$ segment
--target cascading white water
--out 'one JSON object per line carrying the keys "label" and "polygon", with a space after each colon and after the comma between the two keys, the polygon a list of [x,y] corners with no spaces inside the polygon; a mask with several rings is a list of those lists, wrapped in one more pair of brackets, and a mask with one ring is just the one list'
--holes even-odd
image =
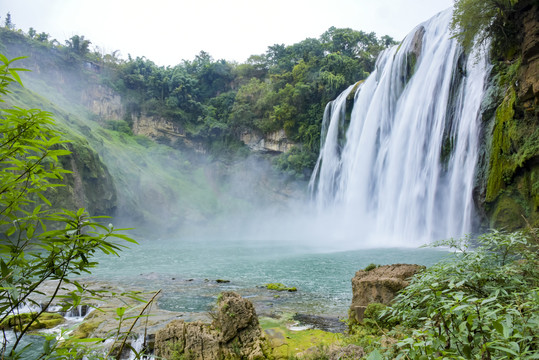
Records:
{"label": "cascading white water", "polygon": [[[309,185],[320,211],[336,213],[341,230],[354,232],[356,239],[368,245],[415,245],[435,239],[461,236],[472,231],[474,209],[472,196],[478,152],[480,106],[487,76],[487,64],[484,56],[465,56],[457,42],[451,38],[449,27],[451,10],[439,14],[414,29],[400,45],[386,50],[378,58],[375,71],[352,93],[354,86],[350,87],[326,108],[323,122],[321,151]],[[346,109],[347,101],[354,94],[352,110]]]}

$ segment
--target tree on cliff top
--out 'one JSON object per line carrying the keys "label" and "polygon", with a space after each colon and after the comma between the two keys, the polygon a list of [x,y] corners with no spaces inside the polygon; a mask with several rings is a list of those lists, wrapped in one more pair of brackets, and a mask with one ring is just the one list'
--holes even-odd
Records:
{"label": "tree on cliff top", "polygon": [[519,0],[455,0],[454,11],[451,26],[456,38],[463,46],[468,53],[474,45],[483,45],[489,38],[493,43],[495,50],[507,51],[511,48],[512,36],[514,24],[509,20],[510,16]]}

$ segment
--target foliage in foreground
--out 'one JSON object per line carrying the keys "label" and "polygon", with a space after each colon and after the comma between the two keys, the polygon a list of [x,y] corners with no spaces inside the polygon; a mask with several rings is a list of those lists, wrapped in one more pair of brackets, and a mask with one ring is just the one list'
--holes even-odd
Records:
{"label": "foliage in foreground", "polygon": [[[1,341],[0,354],[1,359],[16,359],[23,355],[25,347],[21,346],[23,339],[27,339],[36,323],[54,301],[63,303],[64,311],[80,304],[85,288],[76,281],[70,281],[69,277],[86,273],[97,264],[91,258],[98,253],[117,255],[124,245],[116,243],[115,239],[135,242],[111,226],[105,226],[86,213],[84,209],[55,211],[47,209],[53,206],[47,198],[47,193],[59,185],[65,170],[61,168],[58,158],[69,153],[63,146],[62,134],[54,128],[54,122],[49,113],[36,109],[9,108],[0,110],[0,324],[9,318],[20,323],[11,325],[15,338],[8,340],[5,330]],[[88,349],[79,345],[93,340],[60,338],[54,334],[46,337],[42,351],[36,358],[54,358],[69,359],[82,357],[80,350],[88,354]],[[8,85],[15,83],[22,85],[18,72],[25,70],[11,65],[17,59],[9,60],[0,53],[0,96],[9,94]],[[51,280],[56,280],[52,294],[45,294],[40,291],[40,286]],[[22,316],[12,316],[28,305],[41,310]],[[70,284],[71,288],[66,290],[66,284]]]}
{"label": "foliage in foreground", "polygon": [[[366,324],[374,330],[372,338],[382,336],[388,346],[384,349],[376,349],[378,345],[370,347],[376,350],[374,358],[425,359],[539,359],[539,255],[537,249],[537,235],[533,232],[505,233],[494,231],[474,239],[448,240],[438,242],[432,246],[448,247],[455,250],[454,255],[418,274],[396,299],[395,303],[383,313],[377,324]],[[400,323],[390,331],[385,330],[396,323]],[[363,335],[368,330],[360,329]],[[378,339],[370,343],[380,343]]]}

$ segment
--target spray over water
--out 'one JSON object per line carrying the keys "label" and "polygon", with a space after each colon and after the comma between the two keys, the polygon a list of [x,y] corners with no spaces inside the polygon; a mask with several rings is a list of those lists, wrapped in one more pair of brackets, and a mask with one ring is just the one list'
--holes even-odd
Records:
{"label": "spray over water", "polygon": [[[397,246],[416,245],[435,239],[461,236],[472,231],[474,215],[472,194],[478,155],[480,107],[488,71],[485,56],[464,55],[460,46],[451,36],[449,25],[452,11],[445,11],[415,28],[400,44],[383,52],[378,59],[375,71],[360,86],[351,86],[327,107],[323,122],[321,150],[310,184],[314,200],[322,213],[330,213],[337,231],[350,233],[364,246]],[[353,108],[346,108],[353,95]]]}

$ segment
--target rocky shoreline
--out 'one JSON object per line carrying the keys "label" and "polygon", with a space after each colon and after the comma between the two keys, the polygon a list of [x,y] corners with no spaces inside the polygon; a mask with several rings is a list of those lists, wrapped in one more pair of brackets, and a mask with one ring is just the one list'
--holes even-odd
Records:
{"label": "rocky shoreline", "polygon": [[[322,338],[328,334],[344,334],[347,329],[346,318],[330,315],[320,315],[301,312],[286,313],[272,305],[283,295],[294,296],[289,293],[272,292],[246,298],[233,291],[223,290],[217,298],[213,310],[206,312],[178,312],[162,309],[159,305],[159,300],[164,294],[149,291],[143,292],[125,285],[101,281],[80,281],[87,290],[87,296],[81,300],[91,306],[78,311],[85,317],[69,335],[76,338],[97,338],[106,339],[102,345],[118,350],[119,344],[127,343],[126,351],[122,358],[129,358],[129,349],[137,347],[137,352],[143,350],[161,357],[173,359],[181,355],[196,359],[223,359],[227,358],[250,359],[285,358],[289,355],[303,357],[306,348],[288,349],[289,332],[316,334]],[[368,304],[373,302],[389,304],[398,291],[408,284],[407,280],[425,267],[417,265],[396,264],[383,266],[371,266],[357,272],[352,280],[353,296],[348,318],[349,323],[361,323],[363,314]],[[51,281],[39,290],[44,294],[51,293],[58,283]],[[60,295],[67,296],[76,286],[65,286]],[[220,279],[214,282],[225,288],[230,281]],[[348,353],[359,355],[360,349],[346,348]],[[36,303],[46,300],[44,296],[33,299]],[[337,344],[333,344],[332,351],[339,353]],[[53,307],[59,309],[62,305],[59,301]],[[286,355],[281,349],[287,344]]]}

